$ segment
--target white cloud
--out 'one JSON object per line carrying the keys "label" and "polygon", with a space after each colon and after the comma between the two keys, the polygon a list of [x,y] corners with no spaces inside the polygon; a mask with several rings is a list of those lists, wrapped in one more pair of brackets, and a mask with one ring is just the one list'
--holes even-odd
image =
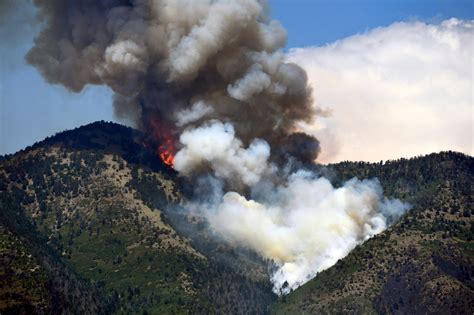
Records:
{"label": "white cloud", "polygon": [[474,21],[465,21],[450,19],[434,25],[417,22],[403,22],[372,30],[366,33],[349,37],[326,46],[292,49],[288,55],[289,60],[302,66],[307,70],[310,84],[314,87],[315,101],[318,106],[332,110],[332,116],[319,119],[318,126],[305,126],[318,136],[322,144],[321,160],[325,162],[345,160],[363,160],[374,161],[413,156],[443,150],[454,150],[473,155],[473,59]]}

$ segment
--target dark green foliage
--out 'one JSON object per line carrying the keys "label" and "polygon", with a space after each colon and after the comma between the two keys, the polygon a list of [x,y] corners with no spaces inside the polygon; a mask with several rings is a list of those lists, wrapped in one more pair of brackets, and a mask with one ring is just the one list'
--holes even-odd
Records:
{"label": "dark green foliage", "polygon": [[1,267],[0,278],[2,285],[0,300],[0,310],[7,313],[55,313],[63,311],[80,314],[89,313],[109,313],[114,307],[115,301],[104,296],[101,291],[88,281],[81,277],[65,263],[51,247],[47,245],[47,241],[37,230],[34,224],[27,218],[15,199],[10,196],[5,192],[0,192],[0,228],[2,240],[1,253]]}
{"label": "dark green foliage", "polygon": [[[52,287],[60,287],[60,295],[45,289],[39,273],[31,276],[39,282],[35,286],[44,291],[45,295],[40,297],[36,291],[25,291],[22,298],[35,303],[24,303],[15,310],[26,310],[28,306],[35,312],[56,312],[60,309],[67,312],[94,313],[164,313],[168,314],[195,313],[266,313],[274,297],[265,274],[257,278],[231,268],[226,262],[199,254],[167,224],[167,214],[157,210],[168,210],[169,201],[160,178],[175,182],[174,171],[163,165],[153,152],[134,141],[141,136],[133,130],[114,124],[97,123],[57,135],[3,160],[0,169],[2,180],[1,192],[9,195],[16,206],[1,220],[2,225],[21,214],[15,233],[22,236],[25,232],[19,228],[31,227],[32,234],[38,237],[35,243],[47,246],[49,254],[39,255],[46,257],[53,256],[59,266],[51,270],[45,267],[42,275],[48,279],[81,283],[91,295],[98,299],[91,302],[89,296],[81,289],[74,295],[67,294],[66,287],[56,284]],[[0,312],[6,311],[13,300],[12,292],[8,292],[0,299],[7,304],[0,308]],[[152,212],[145,216],[141,204],[147,205]],[[25,283],[17,277],[10,279],[21,287]],[[173,186],[170,193],[177,194],[179,189]],[[159,224],[152,224],[153,212]],[[85,303],[93,309],[83,308]],[[57,269],[61,270],[65,275],[58,274]],[[28,247],[27,252],[36,250]],[[75,302],[78,297],[83,302]]]}
{"label": "dark green foliage", "polygon": [[[474,164],[472,158],[458,153],[449,152],[376,164],[344,162],[324,168],[322,173],[330,175],[337,186],[352,177],[379,179],[387,196],[399,198],[412,204],[414,208],[389,230],[359,246],[345,258],[294,292],[276,301],[268,279],[268,267],[271,263],[260,258],[254,253],[217,240],[208,230],[206,221],[189,217],[178,205],[186,190],[185,182],[177,179],[175,172],[161,163],[153,151],[146,149],[139,143],[143,136],[137,131],[113,123],[97,122],[47,139],[15,154],[0,158],[0,180],[1,282],[9,284],[0,291],[0,313],[54,313],[227,314],[265,314],[272,310],[278,313],[429,313],[435,310],[441,313],[462,313],[473,308],[473,256],[472,187]],[[163,180],[173,183],[172,187],[165,187]]]}
{"label": "dark green foliage", "polygon": [[474,176],[474,158],[453,152],[443,152],[422,157],[377,163],[345,162],[329,166],[339,184],[353,177],[364,178],[377,177],[387,195],[409,201],[414,208],[390,229],[359,246],[334,266],[283,299],[274,308],[276,313],[299,313],[303,310],[310,313],[403,314],[433,313],[448,314],[470,314],[474,308],[474,262],[472,241],[473,223],[469,215],[473,208],[472,199],[472,184]]}

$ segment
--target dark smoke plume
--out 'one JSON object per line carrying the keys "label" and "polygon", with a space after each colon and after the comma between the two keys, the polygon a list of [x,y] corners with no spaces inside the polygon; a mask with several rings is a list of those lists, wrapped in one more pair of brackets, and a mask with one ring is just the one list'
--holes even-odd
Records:
{"label": "dark smoke plume", "polygon": [[[285,56],[280,50],[286,43],[286,33],[279,23],[268,18],[266,1],[260,0],[35,0],[45,25],[26,59],[39,69],[48,81],[78,92],[89,84],[105,84],[115,92],[114,105],[116,116],[135,122],[136,126],[159,141],[160,157],[182,175],[195,177],[204,195],[199,202],[187,204],[188,210],[206,216],[213,230],[225,238],[251,248],[264,257],[276,261],[278,268],[272,277],[275,293],[286,293],[302,284],[343,257],[358,244],[385,229],[392,218],[400,217],[409,205],[384,198],[378,182],[352,180],[339,188],[333,187],[329,181],[299,167],[314,162],[320,149],[318,141],[311,136],[298,132],[297,123],[311,123],[317,113],[313,105],[305,71],[294,64],[285,62]],[[228,187],[247,192],[245,196],[236,192],[223,192]]]}
{"label": "dark smoke plume", "polygon": [[[231,125],[236,138],[244,149],[256,139],[263,139],[271,148],[279,146],[283,138],[287,142],[295,129],[295,121],[312,122],[315,113],[305,71],[296,65],[284,62],[284,55],[279,51],[286,43],[286,32],[278,22],[269,18],[266,2],[257,0],[200,0],[196,1],[180,0],[34,0],[46,24],[27,56],[27,60],[39,69],[45,78],[53,84],[60,84],[77,93],[89,84],[106,84],[115,92],[114,105],[116,116],[134,121],[138,127],[152,134],[156,125],[166,126],[176,137],[184,131],[201,126],[203,122],[216,121]],[[318,142],[310,136],[303,138],[297,137],[299,143],[306,141],[303,159],[316,158],[319,148],[313,145]],[[270,155],[276,154],[279,150],[272,150]],[[298,155],[298,150],[293,150],[292,155]],[[314,148],[314,152],[306,152],[310,148]],[[195,166],[202,163],[191,163]]]}

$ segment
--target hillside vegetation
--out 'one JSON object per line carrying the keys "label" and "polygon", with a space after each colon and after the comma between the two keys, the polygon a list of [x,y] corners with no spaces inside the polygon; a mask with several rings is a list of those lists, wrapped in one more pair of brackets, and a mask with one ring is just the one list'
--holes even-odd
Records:
{"label": "hillside vegetation", "polygon": [[344,259],[289,295],[278,298],[272,293],[268,275],[268,263],[250,251],[214,238],[203,218],[191,216],[180,208],[190,191],[186,182],[141,144],[142,136],[138,131],[112,123],[98,122],[74,130],[63,132],[12,155],[0,157],[0,282],[0,313],[46,314],[61,312],[87,314],[108,313],[163,314],[223,314],[380,313],[386,314],[411,313],[470,314],[474,308],[472,183],[474,171],[473,158],[457,153],[449,152],[382,163],[362,163],[346,162],[322,167],[321,171],[338,185],[353,177],[379,179],[387,196],[399,198],[412,204],[414,208],[389,230],[359,246]]}
{"label": "hillside vegetation", "polygon": [[[3,271],[0,277],[13,285],[4,287],[0,300],[0,310],[27,312],[32,309],[46,313],[58,308],[80,313],[112,312],[125,313],[245,313],[265,313],[269,304],[275,299],[265,274],[258,277],[236,271],[223,262],[204,255],[193,247],[189,240],[177,233],[171,225],[164,211],[169,204],[179,206],[182,196],[177,186],[175,173],[163,165],[155,155],[138,144],[140,135],[131,129],[108,123],[96,123],[78,129],[60,134],[4,159],[0,167],[0,179],[2,246]],[[60,272],[75,275],[74,283],[84,284],[85,290],[80,285],[76,297],[71,295],[71,283],[58,288],[49,281],[58,277]],[[43,253],[37,251],[36,246],[17,246],[30,242],[26,235],[38,235],[42,246],[50,252],[58,266],[42,261]],[[59,290],[57,301],[52,293],[41,289],[51,287]],[[98,302],[89,303],[89,296],[98,297]],[[10,219],[13,214],[19,219],[13,224]],[[222,245],[224,252],[233,250]],[[257,258],[255,264],[264,265]]]}
{"label": "hillside vegetation", "polygon": [[335,313],[378,314],[471,314],[474,309],[474,255],[473,191],[474,159],[460,153],[445,152],[412,159],[403,159],[381,163],[365,163],[345,162],[329,166],[337,174],[335,180],[341,182],[356,176],[360,178],[379,178],[387,196],[399,198],[412,204],[414,208],[391,228],[358,247],[333,267],[321,273],[314,279],[287,296],[280,299],[274,310],[277,314],[331,314]]}

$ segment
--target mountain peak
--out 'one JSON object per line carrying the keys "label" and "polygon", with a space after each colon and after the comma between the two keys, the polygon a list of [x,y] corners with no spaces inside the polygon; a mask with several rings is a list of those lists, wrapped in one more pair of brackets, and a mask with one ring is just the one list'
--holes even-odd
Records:
{"label": "mountain peak", "polygon": [[272,264],[251,251],[216,237],[204,218],[182,208],[188,183],[184,181],[151,150],[141,144],[142,135],[139,131],[113,123],[101,121],[57,134],[0,161],[0,221],[3,282],[9,284],[0,290],[0,311],[49,313],[62,311],[98,313],[102,312],[219,313],[330,313],[340,310],[358,313],[407,313],[430,312],[458,313],[474,307],[472,274],[472,182],[474,170],[474,158],[455,152],[443,152],[410,159],[402,159],[380,163],[344,162],[326,166],[325,171],[332,174],[334,185],[338,186],[353,177],[379,179],[387,197],[399,198],[412,204],[413,209],[387,231],[358,246],[345,258],[290,294],[279,298],[273,294],[268,272]]}

